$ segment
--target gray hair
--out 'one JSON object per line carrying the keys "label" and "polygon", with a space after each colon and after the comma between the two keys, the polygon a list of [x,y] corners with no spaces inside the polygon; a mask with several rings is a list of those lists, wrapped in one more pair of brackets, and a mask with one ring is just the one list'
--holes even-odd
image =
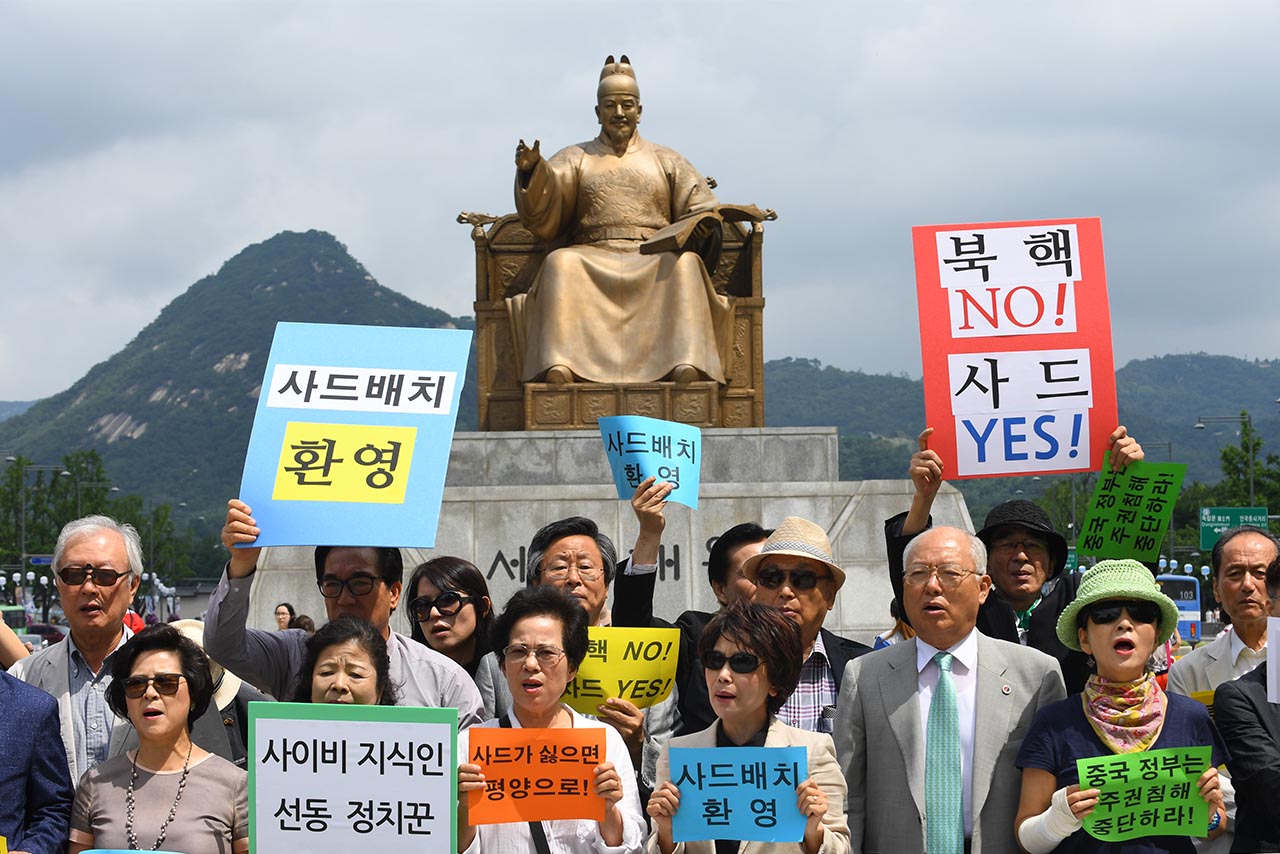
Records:
{"label": "gray hair", "polygon": [[55,572],[60,568],[62,557],[69,545],[75,540],[83,536],[90,535],[102,530],[112,531],[120,535],[124,543],[130,572],[141,579],[144,565],[142,544],[138,532],[131,524],[119,522],[113,518],[105,515],[90,515],[67,523],[61,530],[55,546],[52,561],[52,567]]}
{"label": "gray hair", "polygon": [[[933,531],[947,530],[967,542],[974,565],[976,575],[986,575],[988,558],[986,546],[980,538],[961,529],[947,526],[929,529]],[[916,550],[923,537],[923,533],[911,539],[904,550],[903,559],[904,570],[909,565]]]}

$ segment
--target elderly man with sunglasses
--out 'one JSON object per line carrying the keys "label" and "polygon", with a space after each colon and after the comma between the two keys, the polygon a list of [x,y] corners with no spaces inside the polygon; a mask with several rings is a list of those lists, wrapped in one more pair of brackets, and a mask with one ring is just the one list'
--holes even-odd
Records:
{"label": "elderly man with sunglasses", "polygon": [[829,540],[824,529],[812,521],[797,517],[789,517],[767,538],[761,551],[747,559],[742,566],[743,575],[756,586],[753,596],[755,602],[781,608],[786,616],[799,625],[804,649],[798,686],[777,713],[778,719],[791,726],[813,732],[832,733],[836,701],[847,662],[872,650],[868,646],[837,635],[823,627],[826,614],[834,607],[836,595],[845,582],[845,572],[834,560]]}
{"label": "elderly man with sunglasses", "polygon": [[67,523],[59,533],[52,560],[57,590],[71,631],[65,643],[51,645],[15,663],[9,673],[47,692],[58,700],[62,740],[73,785],[85,771],[137,744],[128,720],[117,718],[106,703],[106,690],[110,682],[110,658],[132,635],[123,620],[138,588],[143,567],[141,540],[135,528],[106,516],[93,515]]}
{"label": "elderly man with sunglasses", "polygon": [[[485,719],[480,695],[466,671],[451,659],[390,629],[390,616],[399,603],[403,578],[403,561],[398,548],[322,546],[315,549],[316,580],[330,620],[348,616],[370,621],[387,641],[391,679],[398,689],[400,705],[456,708],[462,729]],[[232,498],[221,538],[231,555],[222,578],[210,599],[204,637],[207,654],[235,674],[278,699],[290,697],[301,672],[307,633],[301,629],[267,632],[247,628],[249,593],[261,548],[234,546],[254,543],[260,532],[247,504]]]}

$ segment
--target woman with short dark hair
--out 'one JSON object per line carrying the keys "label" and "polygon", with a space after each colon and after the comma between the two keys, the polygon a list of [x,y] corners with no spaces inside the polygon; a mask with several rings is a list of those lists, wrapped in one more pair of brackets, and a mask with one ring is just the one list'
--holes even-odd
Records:
{"label": "woman with short dark hair", "polygon": [[[846,782],[836,760],[832,736],[798,729],[777,720],[776,713],[795,690],[799,680],[803,650],[799,627],[778,608],[753,603],[733,602],[709,621],[698,646],[711,704],[719,720],[703,731],[671,739],[659,759],[654,789],[647,810],[654,823],[648,842],[649,853],[719,854],[740,849],[737,840],[674,842],[673,817],[681,807],[681,791],[671,780],[670,749],[744,746],[767,747],[802,746],[808,748],[808,777],[796,787],[796,806],[806,820],[801,842],[749,843],[751,853],[840,854],[850,851],[850,834],[845,817]],[[685,809],[697,809],[692,801]]]}
{"label": "woman with short dark hair", "polygon": [[[458,756],[464,761],[469,755],[469,733],[478,727],[549,728],[593,728],[605,731],[605,760],[594,768],[594,793],[604,801],[604,821],[563,819],[535,822],[552,850],[580,854],[607,850],[621,854],[634,854],[642,848],[644,828],[633,766],[625,742],[613,726],[579,715],[560,700],[588,651],[587,613],[576,599],[553,586],[534,586],[515,593],[493,626],[492,642],[512,696],[512,709],[506,715],[458,733]],[[535,851],[534,831],[528,822],[474,826],[468,824],[468,792],[485,790],[486,782],[480,765],[462,761],[458,768],[458,852]]]}
{"label": "woman with short dark hair", "polygon": [[390,678],[390,667],[386,641],[370,622],[353,617],[341,617],[326,624],[308,638],[298,684],[293,698],[294,702],[335,703],[375,705],[396,705],[397,691]]}
{"label": "woman with short dark hair", "polygon": [[112,680],[105,693],[108,706],[119,716],[128,717],[138,735],[138,749],[99,764],[82,775],[73,808],[68,854],[74,854],[95,848],[174,850],[192,854],[239,854],[248,850],[247,774],[231,763],[194,745],[190,738],[191,725],[209,706],[213,693],[208,660],[201,648],[169,624],[156,624],[131,637],[111,658]]}
{"label": "woman with short dark hair", "polygon": [[486,580],[478,568],[470,562],[458,557],[441,556],[419,565],[412,574],[407,589],[410,599],[407,610],[413,639],[454,660],[474,679],[481,658],[490,651],[489,635],[493,618],[493,608]]}

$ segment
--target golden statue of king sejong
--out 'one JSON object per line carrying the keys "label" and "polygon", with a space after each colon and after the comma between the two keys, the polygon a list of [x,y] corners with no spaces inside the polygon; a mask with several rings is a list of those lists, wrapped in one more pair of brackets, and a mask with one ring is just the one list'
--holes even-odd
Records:
{"label": "golden statue of king sejong", "polygon": [[717,220],[696,216],[717,209],[717,200],[703,176],[679,153],[641,138],[637,130],[642,110],[637,79],[626,55],[616,62],[610,55],[600,76],[595,112],[602,130],[595,139],[565,148],[546,161],[536,140],[531,148],[521,140],[516,151],[515,203],[522,224],[542,240],[560,246],[549,253],[528,292],[508,299],[514,345],[519,356],[521,381],[622,383],[726,381],[732,318],[731,297],[716,292],[707,269],[715,269],[722,234]]}

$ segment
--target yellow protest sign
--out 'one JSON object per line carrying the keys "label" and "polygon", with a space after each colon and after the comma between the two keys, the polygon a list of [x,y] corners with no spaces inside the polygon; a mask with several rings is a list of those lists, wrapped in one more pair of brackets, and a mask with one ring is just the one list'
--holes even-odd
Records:
{"label": "yellow protest sign", "polygon": [[678,629],[598,627],[589,627],[588,653],[578,670],[576,678],[567,686],[563,699],[572,708],[584,714],[595,714],[598,706],[611,697],[629,700],[639,708],[647,708],[667,698],[672,690],[678,658],[680,633]]}
{"label": "yellow protest sign", "polygon": [[417,428],[382,425],[331,424],[289,421],[286,426],[274,482],[273,500],[404,504]]}

